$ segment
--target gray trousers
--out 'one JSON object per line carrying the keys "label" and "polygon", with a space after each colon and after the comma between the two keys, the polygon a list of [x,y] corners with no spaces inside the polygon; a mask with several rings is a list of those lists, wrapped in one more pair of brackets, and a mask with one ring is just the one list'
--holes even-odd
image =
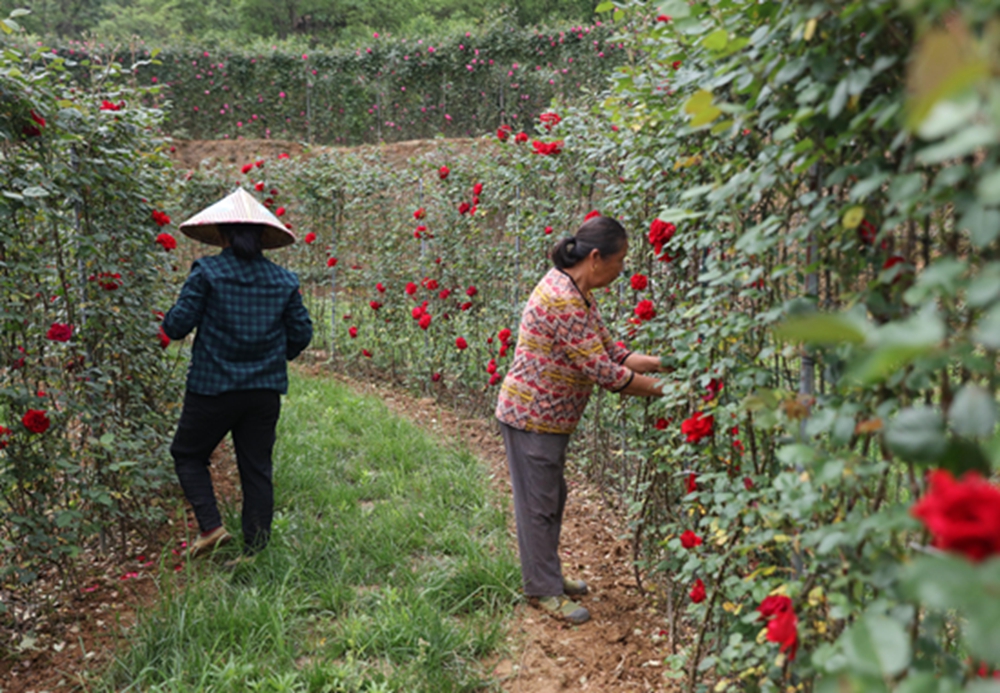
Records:
{"label": "gray trousers", "polygon": [[567,495],[567,488],[564,476],[565,456],[569,435],[528,432],[500,423],[511,479],[524,594],[530,598],[563,595],[563,577],[558,551],[562,519]]}

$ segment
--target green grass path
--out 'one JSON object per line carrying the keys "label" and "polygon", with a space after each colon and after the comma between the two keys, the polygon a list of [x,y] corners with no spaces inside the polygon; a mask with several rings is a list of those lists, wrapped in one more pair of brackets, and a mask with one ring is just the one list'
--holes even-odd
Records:
{"label": "green grass path", "polygon": [[[505,518],[480,462],[467,453],[441,446],[412,424],[391,415],[378,399],[357,395],[335,380],[293,374],[290,395],[284,400],[275,457],[276,513],[272,543],[252,565],[242,565],[230,573],[221,566],[222,557],[191,565],[178,582],[167,570],[161,579],[161,600],[128,635],[118,662],[94,690],[191,691],[461,691],[490,689],[479,660],[503,644],[510,607],[518,599],[519,571],[507,539]],[[238,508],[224,509],[229,530],[239,529]]]}

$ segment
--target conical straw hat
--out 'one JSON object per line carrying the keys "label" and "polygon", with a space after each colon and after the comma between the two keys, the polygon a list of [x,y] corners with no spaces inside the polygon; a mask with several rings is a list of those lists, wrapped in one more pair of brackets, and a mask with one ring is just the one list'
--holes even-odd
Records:
{"label": "conical straw hat", "polygon": [[277,248],[293,244],[297,238],[273,214],[242,187],[238,187],[234,192],[180,224],[181,232],[197,241],[221,247],[223,242],[219,227],[228,224],[246,224],[258,226],[262,229],[262,246],[266,249]]}

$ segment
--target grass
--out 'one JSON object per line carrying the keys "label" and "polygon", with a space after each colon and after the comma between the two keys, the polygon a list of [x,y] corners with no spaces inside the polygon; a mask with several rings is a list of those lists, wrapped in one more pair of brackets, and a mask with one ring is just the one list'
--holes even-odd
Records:
{"label": "grass", "polygon": [[[479,661],[503,643],[507,614],[518,597],[519,571],[506,536],[506,519],[478,461],[469,454],[439,445],[414,426],[391,415],[378,399],[356,395],[332,380],[292,376],[291,395],[284,400],[275,456],[276,514],[271,545],[252,563],[227,572],[218,559],[190,564],[180,580],[164,573],[158,606],[143,615],[122,644],[123,652],[102,680],[89,688],[96,691],[422,691],[435,692],[482,690],[491,686]],[[224,509],[227,528],[239,530],[238,507]]]}

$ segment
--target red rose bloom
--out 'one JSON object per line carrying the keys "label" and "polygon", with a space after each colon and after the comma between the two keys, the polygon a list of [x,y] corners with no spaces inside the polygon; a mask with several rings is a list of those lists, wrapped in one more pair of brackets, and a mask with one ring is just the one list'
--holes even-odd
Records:
{"label": "red rose bloom", "polygon": [[671,17],[669,15],[665,15],[661,14],[656,17],[656,21],[658,22],[662,22],[666,23],[671,21]]}
{"label": "red rose bloom", "polygon": [[422,283],[427,290],[432,291],[437,290],[439,286],[438,282],[434,279],[425,278]]}
{"label": "red rose bloom", "polygon": [[442,180],[446,179],[450,173],[450,169],[446,166],[441,166],[438,171],[439,179]]}
{"label": "red rose bloom", "polygon": [[330,257],[327,261],[327,267],[331,268],[335,267],[338,262],[338,258],[334,257]]}
{"label": "red rose bloom", "polygon": [[246,163],[248,164],[244,164],[241,168],[241,171],[244,175],[249,173],[253,168],[253,164],[251,163]]}
{"label": "red rose bloom", "polygon": [[116,104],[107,100],[102,100],[100,110],[115,111],[119,111],[124,105],[124,101],[120,102]]}
{"label": "red rose bloom", "polygon": [[527,134],[523,132],[519,132],[515,137],[515,142],[519,144],[525,142],[529,139]]}
{"label": "red rose bloom", "polygon": [[549,226],[546,226],[544,230],[545,235],[551,235],[553,232],[553,227]]}
{"label": "red rose bloom", "polygon": [[376,288],[379,293],[383,293],[387,290],[383,283],[380,282],[376,284]]}
{"label": "red rose bloom", "polygon": [[372,353],[366,349],[363,349],[362,352],[363,356],[370,358],[372,357]]}
{"label": "red rose bloom", "polygon": [[922,522],[929,530],[933,538],[933,545],[943,550],[960,553],[972,561],[978,562],[1000,553],[1000,488],[986,481],[977,472],[967,472],[957,481],[949,471],[935,470],[929,474],[929,488],[920,501],[911,508],[911,514]]}
{"label": "red rose bloom", "polygon": [[692,472],[687,476],[686,481],[686,493],[689,494],[694,493],[698,491],[697,480],[697,474]]}
{"label": "red rose bloom", "polygon": [[422,330],[427,330],[430,325],[432,321],[432,316],[428,313],[424,312],[419,319],[419,325]]}
{"label": "red rose bloom", "polygon": [[483,188],[483,184],[481,182],[477,182],[473,187],[472,191],[474,196],[478,197],[482,192]]}
{"label": "red rose bloom", "polygon": [[44,433],[49,427],[51,423],[44,410],[29,409],[22,418],[22,423],[31,433],[38,434]]}
{"label": "red rose bloom", "polygon": [[499,127],[496,132],[496,136],[501,142],[505,142],[508,138],[513,129],[510,125],[503,124]]}
{"label": "red rose bloom", "polygon": [[442,377],[440,372],[436,372],[431,375],[431,381],[436,382],[440,381],[441,377]]}
{"label": "red rose bloom", "polygon": [[488,374],[492,375],[497,372],[497,365],[495,359],[490,359],[487,365],[486,369]]}
{"label": "red rose bloom", "polygon": [[423,219],[426,215],[426,210],[422,207],[416,210],[413,214],[414,218],[418,220]]}
{"label": "red rose bloom", "polygon": [[646,289],[648,285],[648,280],[646,276],[638,273],[633,275],[630,279],[631,286],[634,290],[639,291]]}
{"label": "red rose bloom", "polygon": [[654,425],[657,430],[665,430],[669,424],[669,420],[661,417],[662,418],[658,418]]}
{"label": "red rose bloom", "polygon": [[692,601],[697,604],[703,602],[706,598],[706,593],[705,586],[702,580],[699,578],[695,581],[694,585],[689,594]]}
{"label": "red rose bloom", "polygon": [[460,350],[466,349],[468,345],[466,339],[460,336],[456,338],[455,343],[456,347]]}
{"label": "red rose bloom", "polygon": [[797,615],[790,609],[779,613],[769,620],[767,627],[767,640],[771,642],[780,643],[780,653],[789,652],[789,659],[795,659],[798,645],[797,632]]}
{"label": "red rose bloom", "polygon": [[562,119],[557,113],[551,112],[540,114],[539,119],[548,132],[552,127],[558,124]]}
{"label": "red rose bloom", "polygon": [[499,350],[498,354],[501,358],[505,356],[510,346],[506,343],[502,343]]}
{"label": "red rose bloom", "polygon": [[265,187],[265,183],[262,181],[260,181],[255,184],[255,190],[262,193]]}
{"label": "red rose bloom", "polygon": [[466,293],[470,298],[475,296],[478,292],[477,288],[473,285],[471,285],[467,288]]}
{"label": "red rose bloom", "polygon": [[6,448],[9,442],[9,438],[13,432],[10,429],[0,425],[0,450]]}
{"label": "red rose bloom", "polygon": [[358,334],[358,328],[355,326],[351,326],[348,330],[348,332],[351,338],[356,338]]}
{"label": "red rose bloom", "polygon": [[447,299],[450,295],[451,291],[449,289],[445,288],[440,291],[439,295],[438,295],[441,300],[443,300]]}
{"label": "red rose bloom", "polygon": [[309,232],[303,237],[303,242],[307,244],[312,244],[316,239],[316,234],[313,232]]}
{"label": "red rose bloom", "polygon": [[279,217],[283,216],[284,215],[286,211],[284,207],[278,207],[275,211],[275,215]]}
{"label": "red rose bloom", "polygon": [[702,398],[704,402],[709,402],[716,398],[723,388],[725,383],[721,379],[711,378],[706,388],[708,392]]}
{"label": "red rose bloom", "polygon": [[559,141],[549,143],[545,143],[537,140],[532,141],[532,143],[535,153],[543,156],[560,154],[562,150],[563,142]]}
{"label": "red rose bloom", "polygon": [[171,223],[170,217],[164,212],[158,210],[154,210],[150,213],[153,220],[158,226],[162,227]]}
{"label": "red rose bloom", "polygon": [[511,329],[506,328],[502,328],[498,333],[497,337],[500,342],[506,344],[512,335]]}
{"label": "red rose bloom", "polygon": [[414,295],[416,293],[418,286],[413,282],[408,282],[404,290],[406,294],[410,295]]}
{"label": "red rose bloom", "polygon": [[458,206],[458,212],[463,215],[467,213],[470,209],[470,205],[466,202],[462,201]]}
{"label": "red rose bloom", "polygon": [[155,242],[160,245],[164,250],[169,251],[175,249],[177,246],[177,241],[171,234],[165,233],[161,233],[156,236]]}
{"label": "red rose bloom", "polygon": [[416,306],[411,310],[411,315],[414,320],[419,320],[423,316],[426,311],[426,304],[422,305]]}
{"label": "red rose bloom", "polygon": [[650,226],[650,230],[648,234],[648,240],[654,247],[654,251],[657,255],[661,254],[664,245],[671,239],[677,229],[672,223],[664,222],[659,219],[654,219]]}
{"label": "red rose bloom", "polygon": [[471,308],[472,306],[472,302],[470,301],[471,302],[466,302],[461,304],[460,309],[461,311],[465,311]]}
{"label": "red rose bloom", "polygon": [[584,218],[584,222],[585,222],[595,217],[601,216],[600,212],[597,210],[592,210],[586,214]]}
{"label": "red rose bloom", "polygon": [[52,341],[67,342],[72,338],[73,329],[73,325],[69,324],[56,323],[52,323],[46,334],[46,338]]}
{"label": "red rose bloom", "polygon": [[653,302],[649,300],[641,300],[634,309],[634,313],[639,320],[646,321],[653,319],[656,315],[656,311]]}
{"label": "red rose bloom", "polygon": [[705,417],[699,410],[691,417],[682,422],[681,428],[681,432],[687,436],[687,442],[696,443],[711,435],[714,424],[714,417],[710,415]]}
{"label": "red rose bloom", "polygon": [[743,482],[745,489],[749,491],[754,488],[754,482],[748,477],[744,477]]}
{"label": "red rose bloom", "polygon": [[381,308],[383,304],[377,301],[373,300],[371,301],[370,302],[370,306],[373,310],[377,311]]}
{"label": "red rose bloom", "polygon": [[495,373],[491,375],[489,381],[489,385],[494,386],[502,381],[502,377],[500,373]]}
{"label": "red rose bloom", "polygon": [[784,595],[770,595],[765,598],[757,609],[761,615],[760,619],[769,618],[781,613],[791,610],[792,606],[791,599]]}
{"label": "red rose bloom", "polygon": [[858,237],[862,244],[867,245],[873,245],[878,233],[878,229],[870,222],[866,219],[863,219],[857,229]]}
{"label": "red rose bloom", "polygon": [[684,549],[691,549],[702,544],[703,543],[703,539],[690,530],[686,530],[679,538]]}

